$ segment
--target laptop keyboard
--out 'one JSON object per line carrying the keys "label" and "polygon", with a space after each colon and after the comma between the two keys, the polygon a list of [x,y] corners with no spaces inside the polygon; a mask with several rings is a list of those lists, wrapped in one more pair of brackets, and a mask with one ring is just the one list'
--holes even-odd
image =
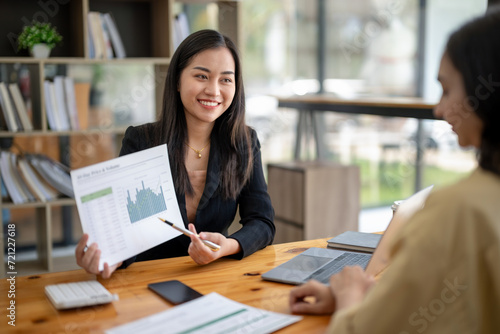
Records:
{"label": "laptop keyboard", "polygon": [[313,279],[328,285],[330,276],[336,273],[341,271],[343,267],[347,266],[351,266],[358,265],[365,269],[372,255],[369,254],[345,253],[336,258],[332,261],[327,264],[323,267],[311,274],[305,281]]}

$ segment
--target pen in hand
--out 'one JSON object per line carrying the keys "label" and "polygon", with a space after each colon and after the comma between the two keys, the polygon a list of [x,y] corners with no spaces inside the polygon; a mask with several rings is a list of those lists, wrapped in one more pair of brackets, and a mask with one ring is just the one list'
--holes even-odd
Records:
{"label": "pen in hand", "polygon": [[[159,219],[172,227],[182,233],[187,236],[190,236],[194,234],[194,233],[188,230],[178,226],[166,220],[159,217],[157,218]],[[220,250],[220,246],[210,241],[201,239],[201,241],[213,251],[217,251]]]}

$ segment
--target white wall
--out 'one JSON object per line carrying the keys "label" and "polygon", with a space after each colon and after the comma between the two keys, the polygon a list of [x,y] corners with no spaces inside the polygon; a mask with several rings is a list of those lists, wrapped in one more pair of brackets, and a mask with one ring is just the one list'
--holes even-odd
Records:
{"label": "white wall", "polygon": [[441,88],[437,80],[437,75],[442,54],[449,35],[464,23],[475,17],[485,13],[487,6],[487,0],[427,0],[426,23],[425,65],[424,74],[424,88],[423,95],[426,100],[437,102],[441,95]]}

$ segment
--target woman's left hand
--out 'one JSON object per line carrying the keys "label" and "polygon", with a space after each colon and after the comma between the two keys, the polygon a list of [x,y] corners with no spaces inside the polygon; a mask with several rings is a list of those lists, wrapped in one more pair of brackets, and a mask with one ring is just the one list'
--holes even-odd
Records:
{"label": "woman's left hand", "polygon": [[373,276],[366,274],[362,268],[358,266],[345,266],[342,271],[330,277],[330,289],[336,300],[336,310],[348,307],[362,301],[367,293],[375,285],[375,280]]}
{"label": "woman's left hand", "polygon": [[[198,235],[193,224],[189,224],[188,227],[190,231],[194,233],[194,234],[190,236],[191,242],[188,249],[188,253],[195,262],[200,265],[207,264],[221,257],[235,254],[241,251],[239,243],[234,239],[227,238],[220,233],[202,232]],[[220,246],[219,251],[213,251],[201,241],[203,240],[208,240]]]}

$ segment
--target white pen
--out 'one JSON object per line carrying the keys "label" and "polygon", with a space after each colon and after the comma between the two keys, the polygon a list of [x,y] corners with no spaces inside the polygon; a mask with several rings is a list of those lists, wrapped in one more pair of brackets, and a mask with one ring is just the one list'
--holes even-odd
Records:
{"label": "white pen", "polygon": [[[194,234],[194,233],[188,230],[178,226],[166,220],[159,217],[157,218],[166,223],[175,229],[187,236],[190,236]],[[220,246],[210,241],[201,239],[201,241],[213,251],[217,251],[220,250]]]}

